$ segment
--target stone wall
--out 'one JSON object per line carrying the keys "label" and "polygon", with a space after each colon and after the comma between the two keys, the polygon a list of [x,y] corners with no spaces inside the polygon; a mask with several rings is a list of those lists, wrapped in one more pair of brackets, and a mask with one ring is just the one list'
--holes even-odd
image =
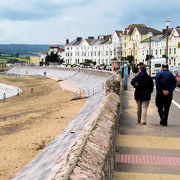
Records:
{"label": "stone wall", "polygon": [[63,157],[59,163],[59,168],[55,175],[53,175],[48,179],[55,180],[65,180],[72,179],[70,180],[84,179],[91,180],[89,179],[98,180],[112,180],[113,176],[115,156],[116,144],[116,138],[118,130],[119,113],[120,101],[120,97],[112,92],[105,97],[100,105],[96,109],[87,126],[83,130],[81,134],[76,138],[71,146]]}

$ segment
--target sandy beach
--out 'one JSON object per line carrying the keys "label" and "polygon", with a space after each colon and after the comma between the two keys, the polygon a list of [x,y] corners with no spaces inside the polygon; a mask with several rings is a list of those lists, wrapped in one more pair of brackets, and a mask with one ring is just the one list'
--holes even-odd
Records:
{"label": "sandy beach", "polygon": [[[5,100],[4,104],[1,100],[0,103],[0,163],[0,180],[7,180],[11,178],[18,172],[23,169],[26,165],[36,157],[43,148],[60,134],[66,126],[73,118],[77,114],[81,111],[82,108],[86,103],[84,99],[74,101],[70,101],[71,98],[73,98],[73,91],[67,91],[66,89],[74,91],[77,87],[68,82],[62,83],[62,89],[55,80],[42,76],[28,76],[26,77],[0,77],[0,82],[9,85],[16,86],[22,89],[22,93],[18,96],[14,96]],[[34,90],[32,95],[31,93],[31,86]],[[69,89],[67,88],[72,87]]]}

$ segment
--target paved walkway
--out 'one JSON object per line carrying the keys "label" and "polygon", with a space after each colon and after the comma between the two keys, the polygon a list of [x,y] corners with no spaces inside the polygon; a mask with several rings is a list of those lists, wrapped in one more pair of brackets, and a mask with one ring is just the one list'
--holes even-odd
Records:
{"label": "paved walkway", "polygon": [[[180,124],[178,121],[179,118],[174,118],[170,112],[169,122],[169,126],[160,126],[158,121],[160,121],[155,104],[155,88],[154,90],[148,111],[147,124],[146,126],[137,123],[136,114],[136,103],[134,99],[134,87],[133,89],[129,83],[128,90],[123,93],[122,111],[121,115],[120,126],[120,133],[117,140],[117,148],[115,170],[115,180],[180,180]],[[170,107],[173,108],[173,105]]]}

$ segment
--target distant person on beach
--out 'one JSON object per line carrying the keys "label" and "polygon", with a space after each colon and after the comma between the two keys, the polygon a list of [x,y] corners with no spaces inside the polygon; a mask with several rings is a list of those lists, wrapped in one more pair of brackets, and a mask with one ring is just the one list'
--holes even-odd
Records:
{"label": "distant person on beach", "polygon": [[33,94],[33,90],[34,90],[32,86],[31,88],[31,94]]}
{"label": "distant person on beach", "polygon": [[5,102],[6,98],[6,94],[4,92],[3,97],[3,102]]}
{"label": "distant person on beach", "polygon": [[19,96],[19,89],[17,89],[17,96]]}

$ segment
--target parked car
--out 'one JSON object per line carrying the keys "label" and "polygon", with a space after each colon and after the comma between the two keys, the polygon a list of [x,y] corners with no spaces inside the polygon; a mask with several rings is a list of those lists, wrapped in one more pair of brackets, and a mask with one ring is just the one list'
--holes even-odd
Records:
{"label": "parked car", "polygon": [[176,74],[177,86],[180,87],[180,70],[179,71],[178,70]]}
{"label": "parked car", "polygon": [[112,71],[112,66],[106,66],[106,70],[111,71]]}

